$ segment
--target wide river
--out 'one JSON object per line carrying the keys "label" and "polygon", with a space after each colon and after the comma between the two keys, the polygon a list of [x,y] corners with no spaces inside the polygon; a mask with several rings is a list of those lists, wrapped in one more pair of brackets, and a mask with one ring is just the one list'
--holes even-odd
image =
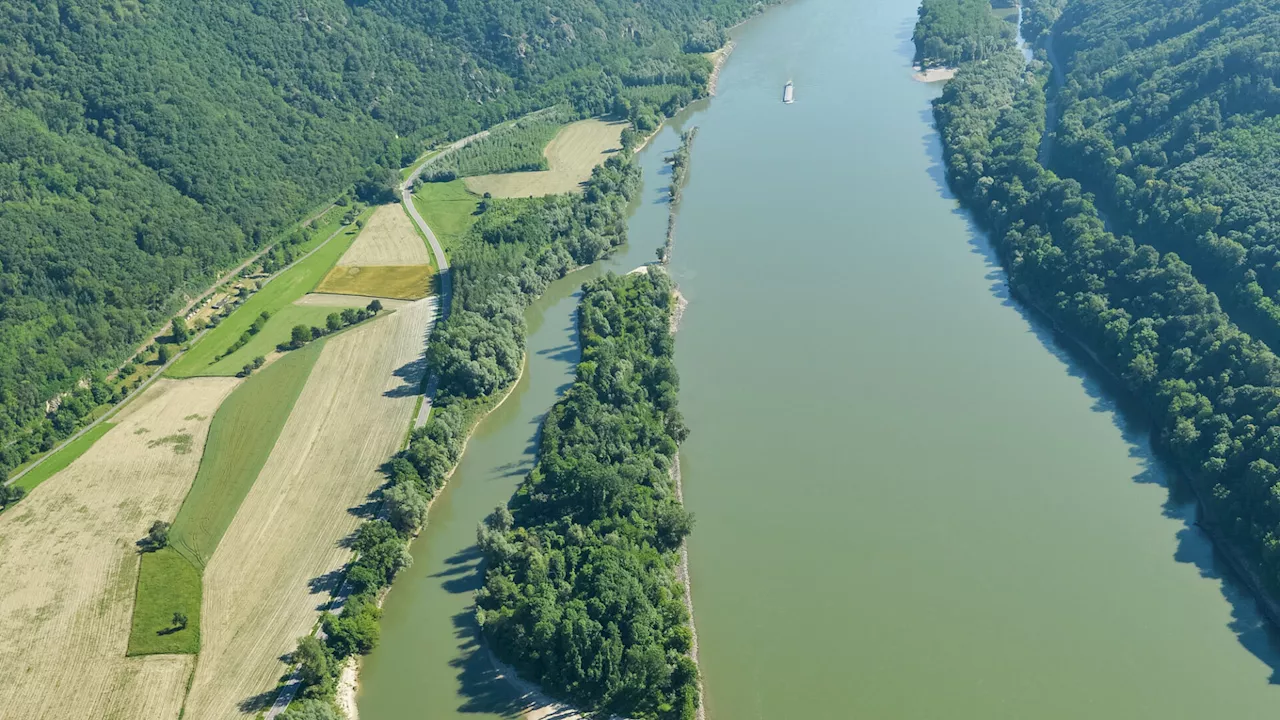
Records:
{"label": "wide river", "polygon": [[[676,126],[700,125],[674,253],[674,273],[690,304],[676,343],[683,405],[692,434],[682,451],[687,503],[698,519],[690,543],[695,605],[709,715],[714,720],[817,718],[921,719],[1274,718],[1280,710],[1280,658],[1272,632],[1194,523],[1195,511],[1152,451],[1139,417],[1118,406],[1107,384],[1010,299],[988,245],[946,188],[928,103],[941,89],[910,79],[911,35],[917,0],[797,0],[740,27],[716,97],[677,119]],[[665,228],[663,157],[678,143],[669,127],[641,154],[647,185],[631,225],[631,245],[616,257],[558,283],[531,310],[526,373],[508,401],[481,425],[413,550],[416,564],[398,580],[386,604],[381,647],[364,664],[359,705],[362,720],[511,717],[514,698],[477,643],[471,596],[481,581],[474,539],[478,520],[509,497],[531,462],[538,421],[571,379],[578,353],[572,318],[581,281],[610,269],[625,271],[651,259]],[[781,104],[782,85],[795,80],[796,104]]]}

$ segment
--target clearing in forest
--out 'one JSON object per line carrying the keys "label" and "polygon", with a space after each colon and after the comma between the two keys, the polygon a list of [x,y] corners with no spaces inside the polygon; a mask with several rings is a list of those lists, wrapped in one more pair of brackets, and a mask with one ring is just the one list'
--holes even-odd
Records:
{"label": "clearing in forest", "polygon": [[512,173],[469,177],[464,181],[468,190],[481,195],[487,192],[496,197],[532,197],[581,191],[581,184],[589,179],[593,168],[606,160],[608,156],[620,150],[622,131],[629,125],[625,122],[608,122],[597,119],[590,119],[571,123],[560,130],[544,150],[550,169],[545,171]]}
{"label": "clearing in forest", "polygon": [[368,265],[361,267],[335,266],[317,288],[317,292],[344,295],[352,295],[409,300],[421,299],[432,293],[433,269],[428,265],[393,266],[389,265]]}
{"label": "clearing in forest", "polygon": [[[197,652],[200,646],[201,574],[266,462],[292,410],[323,347],[324,340],[291,352],[249,378],[224,401],[213,418],[197,474],[170,529],[170,547],[143,555],[128,650],[130,655]],[[174,627],[171,619],[179,612],[189,617],[187,628]]]}
{"label": "clearing in forest", "polygon": [[0,579],[0,618],[0,674],[9,680],[0,684],[0,715],[27,720],[78,718],[176,718],[195,659],[190,656],[125,657],[139,563],[137,544],[154,520],[173,518],[195,475],[213,412],[240,381],[228,378],[206,378],[185,381],[159,380],[119,413],[110,431],[14,509],[0,515]]}
{"label": "clearing in forest", "polygon": [[431,260],[425,242],[419,234],[404,209],[397,203],[379,206],[359,234],[355,241],[336,264],[341,267],[429,265]]}
{"label": "clearing in forest", "polygon": [[361,522],[349,509],[364,504],[383,480],[376,469],[399,449],[419,395],[425,345],[435,298],[406,304],[393,313],[328,340],[266,463],[205,570],[200,661],[186,705],[187,718],[252,717],[269,702],[278,679],[285,669],[279,658],[294,649],[298,637],[312,630],[339,570],[351,557],[341,543]]}

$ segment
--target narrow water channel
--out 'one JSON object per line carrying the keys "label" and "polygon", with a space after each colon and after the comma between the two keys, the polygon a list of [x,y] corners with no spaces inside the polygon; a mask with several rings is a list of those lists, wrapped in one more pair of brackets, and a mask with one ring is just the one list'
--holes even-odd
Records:
{"label": "narrow water channel", "polygon": [[[1151,451],[1146,428],[1115,403],[1109,388],[1010,299],[988,246],[947,191],[928,104],[941,90],[909,79],[915,0],[795,0],[742,27],[715,99],[687,119],[701,127],[683,203],[673,271],[690,303],[676,345],[684,411],[693,433],[682,451],[687,503],[698,518],[689,548],[709,716],[715,720],[807,718],[1116,718],[1270,718],[1280,709],[1280,655],[1271,632],[1194,523],[1194,508]],[[482,423],[414,549],[415,566],[398,580],[384,611],[382,646],[366,660],[359,703],[362,720],[511,716],[511,692],[493,679],[471,616],[472,593],[480,582],[473,536],[480,517],[509,496],[531,464],[536,424],[570,380],[577,353],[573,314],[581,281],[608,268],[625,271],[651,259],[665,228],[660,158],[677,144],[670,128],[643,154],[647,182],[625,254],[556,284],[530,311],[529,360],[524,377],[507,403]],[[779,102],[785,81],[795,81],[796,104]]]}

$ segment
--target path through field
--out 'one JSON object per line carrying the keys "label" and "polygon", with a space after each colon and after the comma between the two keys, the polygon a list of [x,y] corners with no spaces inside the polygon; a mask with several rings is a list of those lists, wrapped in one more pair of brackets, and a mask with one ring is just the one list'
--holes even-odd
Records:
{"label": "path through field", "polygon": [[435,297],[404,305],[394,313],[328,341],[270,457],[206,569],[204,579],[201,656],[185,713],[189,720],[251,717],[271,702],[278,678],[287,670],[279,659],[295,647],[297,638],[310,632],[351,552],[340,544],[362,520],[348,509],[363,505],[382,481],[377,468],[400,448],[419,394],[425,341],[435,316]]}
{"label": "path through field", "polygon": [[161,379],[115,418],[118,424],[73,464],[41,485],[40,490],[0,517],[0,579],[0,630],[0,718],[65,720],[69,718],[176,719],[194,658],[190,656],[126,657],[139,558],[136,543],[156,519],[172,520],[195,477],[211,417],[239,380],[232,378]]}

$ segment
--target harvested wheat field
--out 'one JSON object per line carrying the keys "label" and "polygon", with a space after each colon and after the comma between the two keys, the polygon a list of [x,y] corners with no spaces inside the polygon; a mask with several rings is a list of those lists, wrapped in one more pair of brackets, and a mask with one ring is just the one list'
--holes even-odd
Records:
{"label": "harvested wheat field", "polygon": [[606,160],[608,156],[620,150],[621,133],[628,125],[624,122],[606,122],[595,118],[569,124],[560,130],[544,151],[550,168],[546,171],[511,173],[479,176],[464,178],[467,189],[474,193],[482,195],[487,192],[496,197],[532,197],[581,191],[581,184],[590,178],[592,169]]}
{"label": "harvested wheat field", "polygon": [[339,545],[361,521],[348,510],[364,503],[382,480],[376,468],[399,449],[417,401],[426,336],[434,313],[434,298],[402,306],[397,312],[328,340],[277,442],[275,448],[205,570],[200,661],[186,707],[186,718],[193,720],[251,717],[271,701],[271,693],[286,667],[278,658],[294,649],[298,637],[311,631],[329,594],[332,575],[348,561],[351,553]]}
{"label": "harvested wheat field", "polygon": [[410,301],[354,295],[319,293],[310,293],[295,301],[293,305],[318,306],[341,309],[350,308],[365,308],[375,299],[379,300],[385,309],[396,309],[408,305]]}
{"label": "harvested wheat field", "polygon": [[320,293],[346,295],[371,296],[382,298],[414,300],[431,295],[433,271],[429,265],[394,266],[390,265],[374,265],[359,267],[349,267],[339,266],[332,269],[316,289]]}
{"label": "harvested wheat field", "polygon": [[380,206],[373,214],[354,242],[337,262],[337,266],[350,267],[389,265],[394,266],[427,265],[430,260],[425,241],[419,236],[405,210],[398,203]]}
{"label": "harvested wheat field", "polygon": [[177,717],[194,660],[189,654],[125,658],[139,561],[136,544],[156,519],[172,520],[195,477],[208,428],[217,407],[239,382],[233,378],[199,378],[176,381],[162,378],[120,413],[116,426],[66,469],[49,479],[16,508],[0,516],[0,579],[0,623],[0,717],[32,719],[103,718],[158,720]]}

